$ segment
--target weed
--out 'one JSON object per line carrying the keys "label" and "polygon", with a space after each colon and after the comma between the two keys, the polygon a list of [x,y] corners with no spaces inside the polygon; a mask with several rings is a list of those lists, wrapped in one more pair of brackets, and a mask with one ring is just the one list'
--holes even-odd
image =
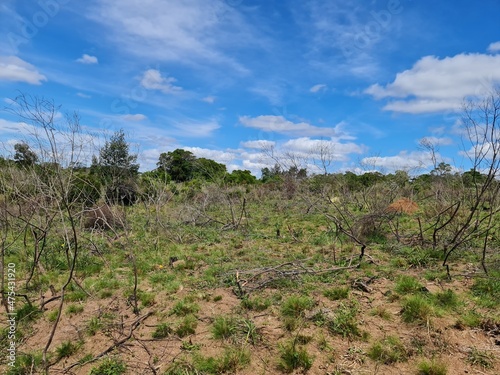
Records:
{"label": "weed", "polygon": [[92,317],[88,322],[87,324],[86,331],[89,336],[93,336],[101,329],[103,325],[101,319],[100,319],[97,317]]}
{"label": "weed", "polygon": [[290,373],[297,369],[302,368],[304,373],[308,371],[312,367],[313,359],[304,348],[298,347],[297,342],[294,340],[284,344],[279,345],[280,361],[278,365],[278,369],[286,373]]}
{"label": "weed", "polygon": [[200,375],[200,373],[194,366],[194,365],[183,361],[181,362],[178,361],[169,366],[166,370],[164,374],[165,375]]}
{"label": "weed", "polygon": [[258,312],[266,310],[272,304],[270,299],[265,299],[261,297],[257,296],[253,298],[247,296],[242,299],[241,303],[243,307],[249,310],[257,311]]}
{"label": "weed", "polygon": [[9,368],[5,375],[23,375],[32,374],[34,369],[42,368],[43,357],[41,353],[37,352],[28,353],[18,354],[15,361],[14,366]]}
{"label": "weed", "polygon": [[185,316],[191,314],[196,314],[199,310],[200,309],[199,305],[193,302],[188,299],[184,299],[176,303],[172,309],[172,314],[179,316]]}
{"label": "weed", "polygon": [[172,333],[172,329],[168,323],[160,323],[155,329],[155,330],[152,334],[152,338],[157,339],[162,339],[168,336]]}
{"label": "weed", "polygon": [[77,289],[65,295],[65,301],[72,302],[81,302],[86,300],[88,296],[87,295],[83,290],[79,289]]}
{"label": "weed", "polygon": [[288,317],[297,318],[303,316],[304,312],[308,309],[313,307],[314,303],[309,297],[303,296],[292,296],[285,300],[282,304],[281,308],[281,312],[284,317]]}
{"label": "weed", "polygon": [[500,275],[493,275],[492,277],[477,279],[471,288],[472,294],[477,297],[480,305],[489,308],[494,308],[500,305],[500,277],[493,277],[496,276],[500,276]]}
{"label": "weed", "polygon": [[398,294],[402,295],[411,294],[419,292],[421,292],[423,287],[417,279],[411,276],[403,275],[401,275],[397,280],[395,289]]}
{"label": "weed", "polygon": [[195,368],[202,373],[214,374],[229,373],[236,373],[236,371],[245,367],[250,363],[250,354],[245,348],[225,348],[223,354],[219,357],[211,357],[195,356],[194,359]]}
{"label": "weed", "polygon": [[61,344],[61,345],[56,348],[57,360],[59,360],[63,358],[69,357],[76,353],[77,349],[78,351],[79,345],[75,344],[71,341],[66,341],[62,343]]}
{"label": "weed", "polygon": [[58,310],[52,310],[54,311],[50,311],[47,315],[47,320],[52,323],[56,321],[58,314]]}
{"label": "weed", "polygon": [[227,339],[234,335],[237,331],[237,320],[233,317],[226,317],[220,316],[216,317],[213,323],[212,330],[213,337],[216,339]]}
{"label": "weed", "polygon": [[374,316],[378,316],[383,319],[387,321],[388,321],[392,319],[392,315],[384,306],[378,305],[380,306],[377,306],[370,311],[370,315]]}
{"label": "weed", "polygon": [[213,299],[214,302],[218,302],[222,300],[224,298],[220,295],[216,295],[218,296],[214,296]]}
{"label": "weed", "polygon": [[155,301],[155,294],[151,293],[143,292],[139,292],[138,295],[138,297],[143,307],[149,307],[154,305]]}
{"label": "weed", "polygon": [[93,367],[89,375],[119,375],[124,374],[126,370],[126,366],[124,362],[118,359],[112,358],[105,358],[97,367]]}
{"label": "weed", "polygon": [[349,287],[333,287],[335,288],[328,289],[323,292],[323,295],[329,299],[333,301],[348,298],[350,290]]}
{"label": "weed", "polygon": [[82,313],[84,310],[84,306],[82,305],[70,304],[66,309],[66,313],[67,315],[78,314]]}
{"label": "weed", "polygon": [[327,322],[327,326],[330,331],[343,337],[348,337],[361,336],[361,333],[358,327],[356,316],[357,312],[357,309],[355,305],[349,305],[341,304],[336,311],[334,318]]}
{"label": "weed", "polygon": [[368,357],[374,360],[388,365],[393,363],[406,361],[408,357],[408,353],[404,346],[398,338],[393,336],[389,336],[375,343],[370,347],[367,353]]}
{"label": "weed", "polygon": [[434,360],[430,361],[424,360],[424,361],[420,362],[418,366],[418,370],[417,375],[446,375],[447,373],[447,368],[445,364],[443,363],[434,361]]}
{"label": "weed", "polygon": [[197,319],[194,315],[190,314],[185,316],[184,317],[180,322],[175,331],[175,332],[178,336],[182,338],[183,337],[194,334],[196,330],[198,324]]}
{"label": "weed", "polygon": [[455,292],[450,289],[447,289],[447,290],[443,292],[439,292],[433,295],[433,299],[439,307],[449,309],[457,307],[459,303],[459,301],[458,297]]}
{"label": "weed", "polygon": [[21,308],[17,310],[17,318],[16,316],[17,321],[21,321],[30,322],[35,321],[41,314],[42,313],[40,309],[33,305],[29,304],[24,304]]}
{"label": "weed", "polygon": [[471,364],[473,365],[482,367],[484,369],[489,369],[493,367],[494,355],[485,351],[478,350],[477,348],[472,348],[469,353],[467,357],[467,361]]}
{"label": "weed", "polygon": [[434,311],[432,307],[425,298],[419,295],[412,295],[403,300],[401,314],[402,312],[402,320],[406,323],[429,324],[430,317],[434,315]]}

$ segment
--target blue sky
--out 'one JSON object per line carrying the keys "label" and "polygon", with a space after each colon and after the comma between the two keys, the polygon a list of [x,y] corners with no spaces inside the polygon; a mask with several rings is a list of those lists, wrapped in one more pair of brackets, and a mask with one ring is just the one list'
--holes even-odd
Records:
{"label": "blue sky", "polygon": [[[0,97],[6,107],[19,92],[53,99],[64,112],[78,111],[84,126],[107,135],[123,127],[138,154],[142,171],[154,168],[160,153],[182,148],[226,164],[229,169],[248,169],[258,175],[261,168],[274,163],[270,155],[288,164],[295,162],[317,173],[322,151],[331,158],[330,171],[407,170],[412,174],[432,170],[432,155],[418,144],[424,138],[434,145],[439,161],[448,162],[458,169],[466,168],[458,126],[463,98],[478,98],[500,84],[500,4],[499,0],[468,1],[386,0],[382,1],[294,0],[39,0],[35,1],[3,0],[0,4]],[[8,112],[0,111],[0,141],[5,154],[30,131]]]}

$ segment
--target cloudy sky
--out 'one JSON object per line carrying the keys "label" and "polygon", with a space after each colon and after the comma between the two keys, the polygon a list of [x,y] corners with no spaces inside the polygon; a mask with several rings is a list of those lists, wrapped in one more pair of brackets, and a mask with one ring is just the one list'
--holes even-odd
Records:
{"label": "cloudy sky", "polygon": [[269,156],[298,160],[313,172],[323,149],[329,155],[331,171],[396,170],[425,171],[433,167],[429,151],[419,145],[422,139],[434,145],[438,158],[458,168],[466,168],[458,126],[463,98],[478,98],[500,84],[500,2],[496,0],[415,1],[409,0],[119,0],[41,0],[37,1],[3,0],[0,4],[0,139],[4,153],[23,137],[28,128],[3,109],[19,92],[52,99],[61,106],[61,112],[79,111],[83,126],[110,134],[122,127],[138,152],[142,170],[153,169],[160,153],[182,148],[225,164],[231,169],[248,169],[258,175],[261,168],[271,163]]}

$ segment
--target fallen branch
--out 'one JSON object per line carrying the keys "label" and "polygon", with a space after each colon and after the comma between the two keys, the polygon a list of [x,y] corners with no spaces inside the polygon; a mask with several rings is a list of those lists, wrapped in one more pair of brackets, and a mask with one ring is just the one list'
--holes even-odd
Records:
{"label": "fallen branch", "polygon": [[92,359],[85,362],[77,362],[64,369],[64,373],[68,373],[71,369],[77,366],[82,366],[96,361],[112,351],[125,343],[132,338],[134,330],[140,325],[140,323],[153,314],[151,311],[146,314],[138,318],[132,323],[130,327],[129,334],[125,337],[118,341],[114,343],[105,350],[96,356]]}

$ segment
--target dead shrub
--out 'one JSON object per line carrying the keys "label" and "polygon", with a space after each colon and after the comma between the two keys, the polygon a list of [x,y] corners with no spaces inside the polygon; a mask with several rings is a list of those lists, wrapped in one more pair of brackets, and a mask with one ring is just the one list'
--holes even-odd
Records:
{"label": "dead shrub", "polygon": [[85,218],[84,227],[87,229],[98,229],[107,230],[118,229],[123,227],[123,222],[121,219],[120,215],[112,211],[108,205],[102,205],[89,209],[85,214]]}

